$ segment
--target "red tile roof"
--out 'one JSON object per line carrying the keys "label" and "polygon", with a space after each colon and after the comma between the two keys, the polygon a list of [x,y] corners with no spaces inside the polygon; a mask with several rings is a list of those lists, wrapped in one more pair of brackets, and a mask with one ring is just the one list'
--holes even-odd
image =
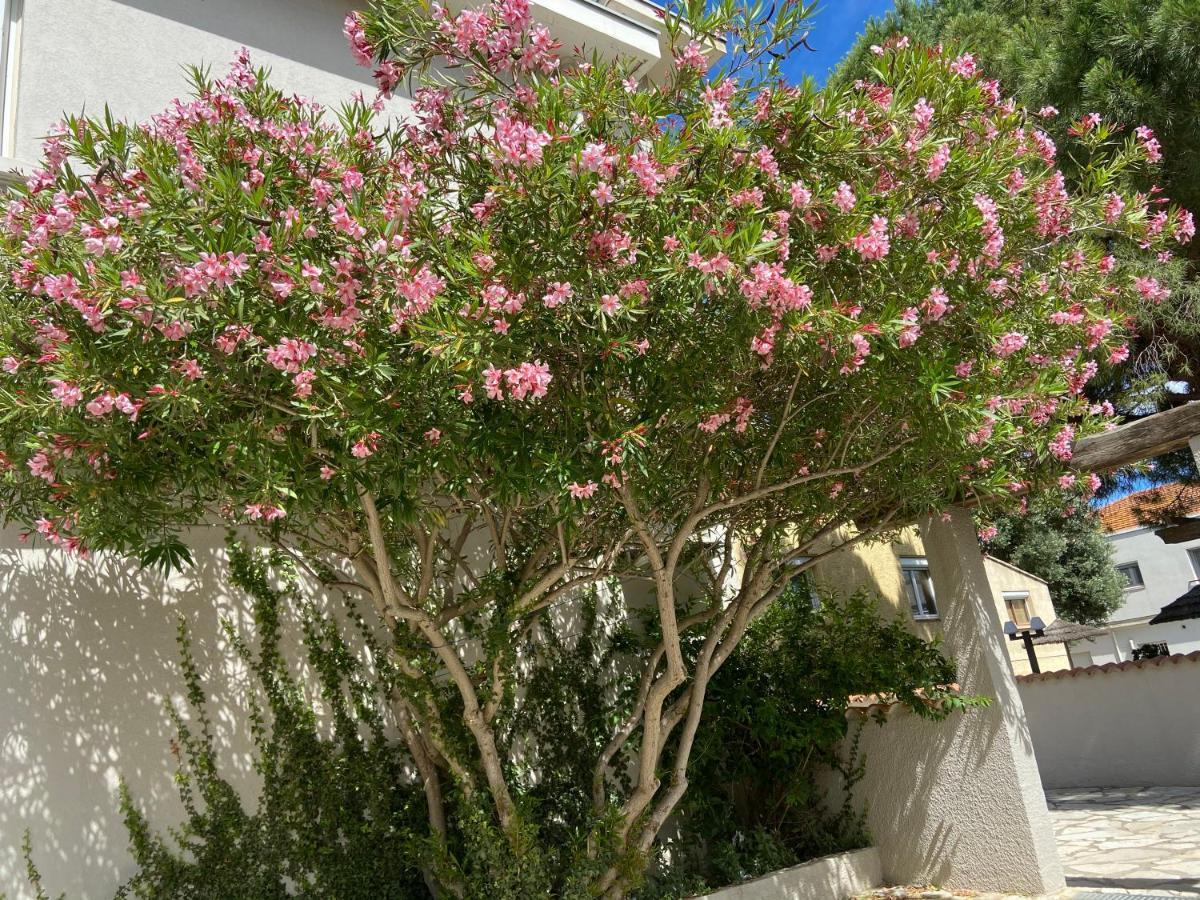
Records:
{"label": "red tile roof", "polygon": [[1129,660],[1119,663],[1113,662],[1097,665],[1032,674],[1017,675],[1016,682],[1022,683],[1043,681],[1069,677],[1090,676],[1127,670],[1162,666],[1162,665],[1186,663],[1200,663],[1200,650],[1185,654],[1175,654],[1139,660]]}
{"label": "red tile roof", "polygon": [[1103,530],[1108,534],[1160,522],[1174,515],[1190,516],[1200,513],[1200,486],[1174,483],[1137,492],[1100,508],[1099,515]]}

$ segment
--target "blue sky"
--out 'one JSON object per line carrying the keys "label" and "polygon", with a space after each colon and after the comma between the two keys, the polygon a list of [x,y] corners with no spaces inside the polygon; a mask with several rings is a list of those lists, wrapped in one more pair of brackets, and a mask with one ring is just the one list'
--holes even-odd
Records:
{"label": "blue sky", "polygon": [[869,18],[879,16],[893,8],[893,0],[821,0],[812,18],[809,44],[818,52],[809,52],[802,47],[796,50],[782,66],[789,80],[799,81],[803,75],[810,75],[820,84],[824,83],[828,75],[849,49]]}

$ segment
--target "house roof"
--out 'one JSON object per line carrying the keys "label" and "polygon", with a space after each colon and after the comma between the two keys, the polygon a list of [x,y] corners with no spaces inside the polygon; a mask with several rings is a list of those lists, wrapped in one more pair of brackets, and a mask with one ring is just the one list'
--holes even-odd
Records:
{"label": "house roof", "polygon": [[1200,514],[1200,485],[1185,485],[1178,482],[1132,493],[1099,509],[1099,516],[1103,530],[1107,533],[1114,533],[1158,523],[1176,516],[1188,516]]}
{"label": "house roof", "polygon": [[1180,597],[1163,607],[1160,612],[1151,619],[1148,624],[1158,624],[1175,621],[1200,618],[1200,584],[1196,584]]}

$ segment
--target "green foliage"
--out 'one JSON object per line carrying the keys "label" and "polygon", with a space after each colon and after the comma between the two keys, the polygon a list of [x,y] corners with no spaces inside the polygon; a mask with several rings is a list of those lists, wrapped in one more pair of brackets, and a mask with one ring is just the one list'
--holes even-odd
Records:
{"label": "green foliage", "polygon": [[1103,625],[1124,600],[1124,581],[1113,565],[1111,547],[1102,534],[1097,513],[1080,497],[1064,497],[1057,493],[1048,493],[1032,499],[1024,512],[1000,517],[994,523],[998,534],[986,543],[988,552],[1047,581],[1056,611],[1061,618],[1082,624]]}
{"label": "green foliage", "polygon": [[[122,889],[121,896],[158,900],[258,900],[265,898],[411,898],[425,895],[418,864],[424,849],[424,814],[403,754],[387,735],[371,675],[326,620],[310,604],[300,608],[308,660],[319,685],[324,715],[320,716],[286,663],[280,647],[283,611],[298,600],[294,578],[278,557],[265,557],[231,544],[232,582],[253,597],[256,650],[227,624],[226,629],[239,657],[253,675],[262,699],[252,696],[251,729],[256,749],[255,767],[262,780],[262,792],[251,812],[218,770],[216,747],[200,673],[193,658],[188,630],[181,621],[178,636],[190,720],[167,704],[178,734],[178,787],[188,818],[166,836],[157,835],[127,789],[122,789],[122,807],[138,872]],[[282,587],[272,586],[272,576],[283,576]]]}
{"label": "green foliage", "polygon": [[[753,625],[738,648],[710,683],[705,702],[705,727],[699,734],[689,777],[692,786],[682,808],[680,831],[651,886],[664,896],[727,885],[818,856],[864,846],[869,840],[861,813],[853,801],[853,789],[870,761],[858,755],[858,738],[864,719],[853,725],[846,716],[847,703],[854,694],[890,695],[918,714],[935,719],[981,703],[978,698],[948,697],[945,687],[954,681],[955,669],[936,646],[908,632],[900,618],[883,619],[878,599],[860,591],[841,601],[828,595],[814,611],[807,589],[793,589]],[[841,806],[829,809],[825,799],[830,773],[837,773],[845,791]]]}
{"label": "green foliage", "polygon": [[[607,852],[587,854],[587,838],[606,830],[593,819],[591,788],[594,762],[615,721],[627,713],[631,682],[628,657],[645,638],[626,631],[618,608],[598,591],[573,608],[569,621],[530,636],[530,674],[518,712],[502,729],[506,758],[525,816],[516,846],[500,829],[487,807],[456,791],[450,832],[444,845],[429,836],[420,789],[405,750],[387,733],[382,702],[396,686],[393,672],[366,665],[380,650],[354,615],[340,625],[301,599],[294,573],[283,556],[230,544],[233,581],[253,598],[253,643],[226,623],[226,634],[257,688],[250,698],[255,768],[264,781],[260,798],[248,805],[219,771],[217,745],[189,632],[181,621],[178,638],[189,717],[166,705],[177,732],[178,786],[186,820],[161,836],[123,785],[121,804],[138,870],[117,896],[142,900],[258,900],[262,898],[416,898],[429,896],[433,885],[455,884],[457,896],[482,900],[524,900],[531,897],[586,898]],[[860,592],[841,602],[829,595],[815,611],[806,592],[791,590],[758,621],[710,684],[690,778],[694,786],[680,816],[678,834],[655,847],[653,873],[635,893],[642,900],[673,897],[729,884],[820,855],[864,845],[868,837],[851,793],[866,765],[845,712],[851,694],[892,695],[919,714],[936,718],[981,702],[944,694],[955,670],[936,648],[882,617],[876,601]],[[290,669],[281,646],[290,611],[298,612],[307,670],[316,676],[321,714]],[[817,778],[829,771],[840,773],[846,789],[841,807],[827,809]],[[47,900],[27,841],[26,856],[38,900]],[[626,859],[634,881],[639,865]],[[355,642],[340,636],[347,624]]]}
{"label": "green foliage", "polygon": [[[999,79],[1003,90],[1032,111],[1051,105],[1060,112],[1040,123],[1062,147],[1072,123],[1092,111],[1128,130],[1140,125],[1150,126],[1163,144],[1164,168],[1157,178],[1139,182],[1141,189],[1160,184],[1167,194],[1189,208],[1200,209],[1200,6],[1191,0],[945,0],[930,2],[898,1],[895,10],[871,22],[839,67],[833,82],[843,84],[867,76],[875,60],[869,48],[897,31],[928,45],[941,42],[968,50],[978,58],[986,73]],[[1196,276],[1197,251],[1193,248],[1186,259],[1153,265],[1154,275],[1173,290],[1169,302],[1140,309],[1132,322],[1136,338],[1130,360],[1093,386],[1092,393],[1111,400],[1125,414],[1144,414],[1155,405],[1200,398],[1200,284]],[[1162,483],[1196,475],[1190,457],[1166,458],[1152,476]],[[1078,161],[1067,156],[1062,164],[1067,177],[1079,182]],[[1169,396],[1167,382],[1187,382],[1186,396]]]}

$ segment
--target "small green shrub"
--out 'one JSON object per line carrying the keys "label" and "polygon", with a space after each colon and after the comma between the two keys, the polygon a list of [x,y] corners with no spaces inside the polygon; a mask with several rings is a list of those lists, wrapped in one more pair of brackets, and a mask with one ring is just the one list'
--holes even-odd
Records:
{"label": "small green shrub", "polygon": [[[815,610],[808,590],[797,584],[758,621],[708,686],[703,721],[689,771],[689,791],[684,801],[678,838],[663,857],[645,896],[672,896],[730,884],[823,855],[864,846],[869,841],[862,815],[853,801],[853,789],[869,761],[858,756],[858,739],[846,717],[846,705],[853,694],[888,693],[923,716],[938,717],[981,701],[955,697],[943,704],[944,687],[954,681],[954,668],[936,646],[908,632],[898,618],[885,620],[876,599],[862,591],[842,601],[827,595]],[[829,810],[818,778],[830,770],[839,774],[846,790],[842,806]]]}

